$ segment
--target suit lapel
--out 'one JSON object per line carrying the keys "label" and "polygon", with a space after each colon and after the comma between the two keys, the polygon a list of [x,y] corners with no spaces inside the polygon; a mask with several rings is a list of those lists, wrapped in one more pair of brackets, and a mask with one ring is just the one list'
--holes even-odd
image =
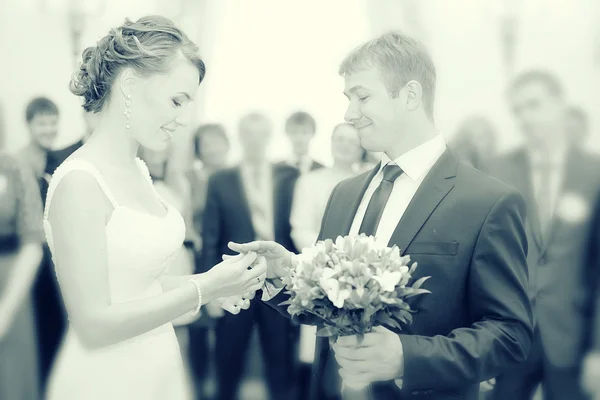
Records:
{"label": "suit lapel", "polygon": [[390,240],[389,245],[397,245],[403,254],[426,221],[442,200],[453,188],[458,162],[448,149],[446,150],[427,175],[421,184],[408,206],[397,226]]}

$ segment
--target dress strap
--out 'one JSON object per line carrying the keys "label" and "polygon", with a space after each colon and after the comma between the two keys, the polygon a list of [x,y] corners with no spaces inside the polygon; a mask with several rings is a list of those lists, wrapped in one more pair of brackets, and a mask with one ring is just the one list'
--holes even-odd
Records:
{"label": "dress strap", "polygon": [[144,177],[161,203],[162,203],[165,208],[168,208],[168,205],[158,191],[157,191],[153,181],[149,170],[147,165],[141,158],[137,157],[136,156],[136,161],[141,172]]}
{"label": "dress strap", "polygon": [[82,159],[72,159],[66,161],[56,169],[50,181],[44,211],[44,218],[47,219],[49,207],[54,193],[60,182],[70,171],[85,171],[92,175],[95,179],[103,192],[114,208],[118,208],[118,203],[115,198],[98,169],[90,162]]}

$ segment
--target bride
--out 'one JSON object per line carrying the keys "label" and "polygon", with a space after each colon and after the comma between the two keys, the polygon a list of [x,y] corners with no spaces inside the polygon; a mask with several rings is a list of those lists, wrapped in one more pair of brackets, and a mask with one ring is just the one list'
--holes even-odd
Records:
{"label": "bride", "polygon": [[171,321],[188,313],[198,313],[201,305],[216,299],[231,297],[237,310],[248,307],[248,298],[263,285],[267,264],[254,253],[225,260],[206,273],[185,277],[170,277],[166,272],[170,260],[182,245],[185,229],[181,215],[155,192],[146,165],[135,156],[139,145],[158,150],[163,149],[177,130],[185,124],[186,112],[205,73],[205,65],[197,54],[197,47],[169,19],[152,15],[133,22],[128,20],[84,52],[82,65],[72,78],[71,87],[72,93],[83,97],[85,111],[98,113],[98,126],[89,140],[57,169],[50,184],[45,211],[44,226],[69,318],[70,326],[50,379],[47,395],[49,400],[102,399],[170,399],[179,400],[187,398],[184,370],[176,338]]}

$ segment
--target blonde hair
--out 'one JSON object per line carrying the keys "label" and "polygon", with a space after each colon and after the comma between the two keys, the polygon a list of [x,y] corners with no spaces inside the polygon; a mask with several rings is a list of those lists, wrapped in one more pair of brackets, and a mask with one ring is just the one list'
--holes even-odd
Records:
{"label": "blonde hair", "polygon": [[387,88],[391,95],[396,97],[401,89],[411,80],[419,82],[423,90],[423,101],[425,110],[428,116],[433,119],[436,79],[436,71],[432,60],[426,48],[418,41],[399,32],[392,31],[371,40],[357,47],[346,56],[339,67],[340,76],[368,68],[376,67],[382,75]]}
{"label": "blonde hair", "polygon": [[118,74],[126,67],[131,67],[141,74],[163,73],[168,71],[172,60],[180,54],[190,61],[199,71],[199,85],[205,76],[205,65],[198,55],[198,48],[170,19],[160,16],[146,16],[135,22],[126,19],[124,24],[113,29],[94,46],[86,48],[82,55],[82,63],[79,70],[74,73],[70,85],[70,89],[75,95],[83,97],[85,101],[83,107],[86,111],[96,113],[102,110],[109,99],[111,87]]}

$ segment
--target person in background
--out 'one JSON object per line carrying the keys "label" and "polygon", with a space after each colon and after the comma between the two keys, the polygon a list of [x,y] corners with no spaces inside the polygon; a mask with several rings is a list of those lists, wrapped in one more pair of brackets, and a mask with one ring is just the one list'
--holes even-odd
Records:
{"label": "person in background", "polygon": [[82,137],[79,140],[72,144],[63,148],[54,150],[48,151],[47,156],[47,162],[45,170],[46,177],[49,177],[53,174],[57,167],[65,161],[68,157],[85,143],[92,134],[96,126],[97,121],[97,117],[94,113],[83,110],[83,117],[85,124],[85,130]]}
{"label": "person in background", "polygon": [[363,172],[372,170],[381,160],[381,153],[371,151],[363,150],[360,162],[358,168],[358,172]]}
{"label": "person in background", "polygon": [[334,165],[330,168],[321,168],[310,172],[300,177],[296,185],[291,216],[292,238],[297,249],[313,246],[318,236],[322,218],[322,214],[325,209],[330,194],[334,187],[341,181],[356,175],[363,153],[357,131],[351,123],[341,123],[334,127],[331,139],[331,148]]}
{"label": "person in background", "polygon": [[[323,215],[330,195],[335,186],[341,181],[356,175],[364,151],[361,146],[357,130],[349,123],[341,123],[334,128],[331,139],[331,148],[333,159],[333,166],[329,168],[321,168],[307,173],[301,176],[296,185],[292,206],[291,219],[292,230],[291,234],[296,248],[300,250],[313,245],[317,240]],[[300,363],[298,370],[297,388],[298,386],[297,399],[302,400],[308,397],[308,389],[310,385],[310,376],[314,355],[316,339],[316,328],[308,325],[300,325],[299,359]]]}
{"label": "person in background", "polygon": [[[239,139],[243,153],[240,165],[216,172],[209,179],[206,204],[202,228],[203,232],[202,267],[204,272],[211,267],[214,260],[221,260],[221,254],[233,254],[227,244],[232,241],[243,242],[258,240],[274,240],[290,250],[295,251],[291,235],[290,217],[292,189],[299,171],[289,165],[274,165],[267,159],[267,150],[273,131],[272,123],[266,116],[258,113],[250,113],[241,118],[239,125]],[[248,311],[235,316],[226,314],[216,322],[216,357],[219,400],[231,400],[237,398],[253,327],[258,329],[270,398],[274,400],[289,400],[293,389],[293,330],[289,321],[261,303],[259,299],[254,299]]]}
{"label": "person in background", "polygon": [[316,123],[314,118],[306,112],[302,111],[298,111],[290,116],[286,121],[285,126],[285,132],[292,146],[293,157],[285,163],[294,167],[302,174],[323,167],[322,164],[312,159],[309,154],[310,145],[316,133]]}
{"label": "person in background", "polygon": [[491,160],[496,156],[497,146],[497,133],[493,125],[487,118],[480,116],[473,116],[463,121],[455,134],[448,143],[449,148],[454,152],[458,159],[468,164],[481,171],[486,171]]}
{"label": "person in background", "polygon": [[576,146],[584,146],[585,143],[589,136],[589,117],[586,111],[582,107],[576,106],[570,106],[567,110],[567,130],[569,134],[569,137]]}
{"label": "person in background", "polygon": [[563,86],[555,75],[545,70],[531,70],[518,75],[509,87],[509,97],[514,115],[525,138],[525,145],[503,156],[493,164],[489,173],[522,192],[528,204],[527,238],[528,242],[529,295],[533,305],[536,324],[532,346],[526,361],[497,377],[491,396],[492,400],[531,400],[537,386],[541,383],[545,399],[586,399],[579,386],[579,375],[586,344],[586,333],[590,328],[586,310],[587,299],[591,296],[586,283],[586,247],[589,241],[591,206],[595,204],[600,186],[600,158],[573,145],[566,123],[567,108]]}
{"label": "person in background", "polygon": [[600,399],[600,195],[593,208],[590,238],[587,248],[587,256],[586,260],[587,268],[587,273],[585,281],[588,285],[590,294],[587,310],[591,328],[588,333],[586,349],[586,355],[582,367],[581,385],[584,390],[592,399],[596,400]]}
{"label": "person in background", "polygon": [[59,112],[57,105],[51,100],[45,97],[37,97],[30,101],[26,108],[25,117],[30,137],[29,143],[17,153],[17,157],[21,160],[33,170],[42,187],[42,196],[45,197],[45,190],[47,190],[47,182],[43,185],[47,160],[47,153],[52,149],[58,134]]}
{"label": "person in background", "polygon": [[[44,244],[43,249],[44,253],[34,286],[34,303],[36,323],[38,331],[37,335],[39,356],[39,378],[42,392],[49,374],[64,333],[66,320],[63,302],[60,295],[52,261],[48,247]],[[17,157],[25,166],[33,171],[39,187],[42,205],[45,201],[50,176],[46,172],[48,161],[48,154],[51,150],[58,135],[59,111],[55,103],[46,97],[36,97],[26,107],[25,116],[30,136],[30,143],[17,153]]]}
{"label": "person in background", "polygon": [[[192,206],[194,232],[199,239],[199,245],[196,252],[196,271],[202,271],[201,262],[202,258],[201,249],[202,222],[206,203],[207,188],[209,179],[212,174],[226,167],[230,146],[229,140],[224,127],[220,124],[209,123],[199,126],[192,136],[194,152],[194,158],[191,169],[186,173],[190,185]],[[214,346],[214,331],[216,319],[224,315],[222,308],[210,302],[198,320],[189,325],[189,360],[198,400],[212,397],[209,386],[211,373],[214,369],[214,355],[212,350]]]}
{"label": "person in background", "polygon": [[[0,151],[0,400],[39,400],[36,333],[31,296],[31,291],[42,257],[42,246],[44,239],[42,228],[42,206],[37,179],[29,166],[14,157]],[[0,145],[4,136],[2,120],[0,120]]]}

